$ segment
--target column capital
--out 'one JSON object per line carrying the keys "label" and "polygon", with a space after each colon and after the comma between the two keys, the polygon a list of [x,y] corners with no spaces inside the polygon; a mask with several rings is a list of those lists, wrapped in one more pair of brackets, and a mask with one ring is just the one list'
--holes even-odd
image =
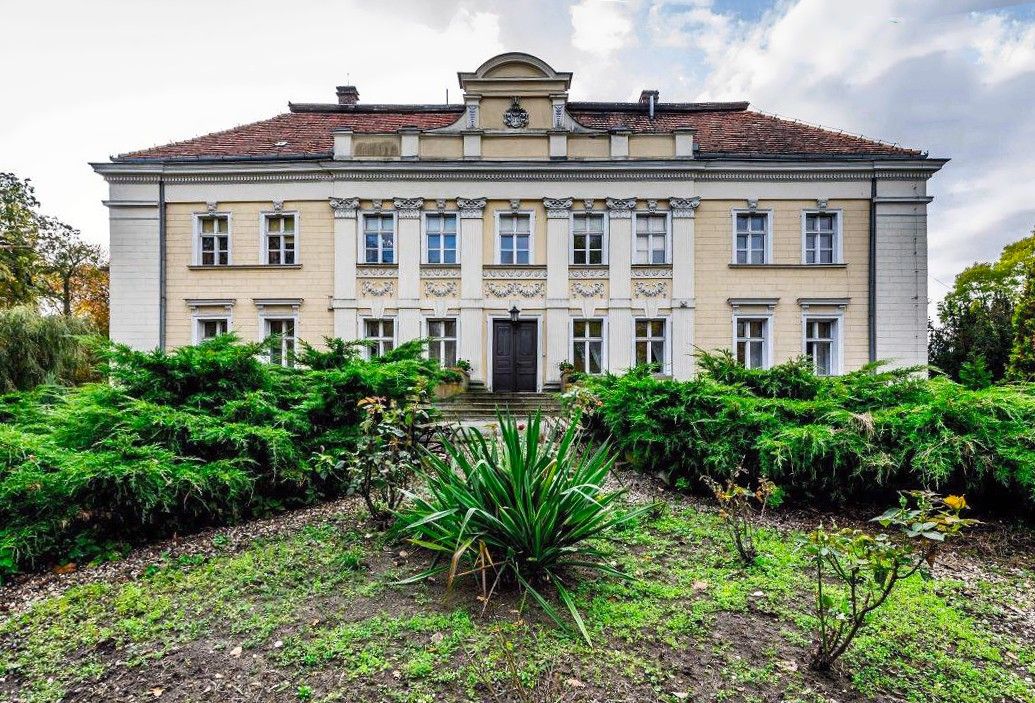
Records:
{"label": "column capital", "polygon": [[399,219],[418,219],[424,203],[424,198],[394,198],[393,203]]}
{"label": "column capital", "polygon": [[355,219],[359,205],[360,200],[358,197],[344,198],[337,198],[333,197],[329,199],[329,204],[333,212],[335,219]]}
{"label": "column capital", "polygon": [[552,218],[565,219],[569,218],[573,202],[573,198],[544,198],[543,203],[546,210],[546,214],[548,219]]}
{"label": "column capital", "polygon": [[699,196],[687,197],[673,197],[669,198],[670,209],[673,218],[694,218],[696,209],[700,205],[701,199]]}
{"label": "column capital", "polygon": [[467,198],[459,197],[456,199],[457,207],[460,213],[460,217],[466,219],[478,219],[482,218],[484,209],[486,206],[487,198],[483,197],[477,198]]}
{"label": "column capital", "polygon": [[636,198],[612,198],[608,197],[605,201],[610,217],[617,219],[630,219],[636,207]]}

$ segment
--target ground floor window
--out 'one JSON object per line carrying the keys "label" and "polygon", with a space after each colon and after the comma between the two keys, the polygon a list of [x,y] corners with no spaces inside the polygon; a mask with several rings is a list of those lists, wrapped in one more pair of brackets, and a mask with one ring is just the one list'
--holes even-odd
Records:
{"label": "ground floor window", "polygon": [[735,321],[735,344],[737,361],[747,368],[760,369],[768,367],[769,318],[737,317]]}
{"label": "ground floor window", "polygon": [[834,375],[838,373],[837,364],[837,319],[831,318],[805,318],[805,356],[811,360],[815,374],[823,376]]}
{"label": "ground floor window", "polygon": [[665,369],[666,360],[665,356],[666,342],[666,319],[641,319],[635,321],[635,361],[636,365],[652,364],[660,371]]}
{"label": "ground floor window", "polygon": [[577,319],[572,321],[572,362],[577,372],[591,374],[599,374],[604,370],[603,356],[603,348],[604,340],[602,319]]}
{"label": "ground floor window", "polygon": [[381,356],[394,348],[395,329],[393,319],[388,318],[384,319],[368,319],[364,321],[364,337],[373,343],[369,350],[369,355],[372,357]]}
{"label": "ground floor window", "polygon": [[456,365],[457,357],[457,324],[455,319],[428,319],[429,357],[437,361],[444,367],[452,367]]}
{"label": "ground floor window", "polygon": [[293,367],[295,362],[296,328],[296,322],[294,318],[264,318],[265,338],[274,338],[269,351],[269,361],[274,364]]}
{"label": "ground floor window", "polygon": [[214,338],[220,335],[228,333],[229,329],[229,319],[225,317],[209,317],[205,318],[196,318],[196,340],[199,342]]}

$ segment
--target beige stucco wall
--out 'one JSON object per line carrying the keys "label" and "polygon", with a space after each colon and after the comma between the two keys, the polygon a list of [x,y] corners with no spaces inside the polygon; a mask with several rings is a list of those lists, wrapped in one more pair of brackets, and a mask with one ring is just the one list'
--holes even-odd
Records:
{"label": "beige stucco wall", "polygon": [[443,136],[421,135],[419,143],[419,154],[422,159],[457,159],[463,156],[463,144],[461,136]]}
{"label": "beige stucco wall", "polygon": [[[480,102],[481,124],[484,129],[505,129],[504,114],[511,106],[512,102],[510,97],[485,97]],[[519,97],[519,101],[522,108],[528,112],[529,118],[528,129],[546,129],[552,127],[552,104],[548,98]]]}
{"label": "beige stucco wall", "polygon": [[610,156],[610,136],[605,134],[598,136],[577,136],[573,135],[568,137],[568,152],[569,158],[605,158]]}
{"label": "beige stucco wall", "polygon": [[299,268],[260,267],[260,213],[271,211],[271,202],[250,202],[218,203],[218,211],[231,213],[231,245],[232,267],[188,268],[193,262],[193,213],[207,213],[205,203],[168,203],[166,216],[167,256],[167,343],[171,348],[192,343],[192,310],[185,303],[185,299],[237,299],[232,314],[232,328],[243,340],[256,340],[261,337],[259,311],[252,299],[259,298],[303,298],[296,331],[299,337],[315,343],[333,334],[333,315],[327,307],[333,284],[333,219],[326,201],[285,201],[283,211],[297,211],[299,216],[297,245]]}
{"label": "beige stucco wall", "polygon": [[[815,208],[816,201],[760,200],[759,210],[771,209],[773,220],[773,267],[732,268],[732,210],[745,208],[745,201],[706,200],[698,207],[695,224],[695,273],[696,301],[694,337],[696,346],[705,349],[732,349],[732,310],[728,298],[780,298],[773,315],[774,362],[778,363],[802,354],[802,310],[797,298],[850,298],[844,313],[843,358],[845,371],[857,368],[868,361],[867,293],[868,241],[868,202],[864,200],[830,200],[828,208],[842,210],[843,254],[844,267],[815,267],[802,265],[801,210]],[[818,313],[827,309],[813,309]]]}
{"label": "beige stucco wall", "polygon": [[629,156],[635,158],[671,158],[675,156],[675,145],[674,134],[664,134],[658,135],[646,134],[644,135],[631,135],[629,139]]}
{"label": "beige stucco wall", "polygon": [[546,136],[525,136],[487,135],[482,138],[482,157],[488,159],[544,159],[549,157],[549,145]]}

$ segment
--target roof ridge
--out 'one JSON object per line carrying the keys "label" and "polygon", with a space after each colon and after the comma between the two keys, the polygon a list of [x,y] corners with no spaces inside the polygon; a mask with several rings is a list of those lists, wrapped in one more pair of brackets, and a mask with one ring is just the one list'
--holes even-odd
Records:
{"label": "roof ridge", "polygon": [[289,102],[288,106],[291,113],[340,113],[353,114],[376,113],[460,113],[464,111],[464,104],[407,104],[367,103],[351,105],[344,105],[336,103],[299,103]]}
{"label": "roof ridge", "polygon": [[[703,101],[701,102],[659,102],[655,104],[655,112],[691,112],[710,111],[733,112],[744,111],[748,109],[750,103],[746,101]],[[581,111],[624,111],[647,112],[648,108],[645,104],[638,102],[590,101],[568,101],[567,106],[570,110]]]}

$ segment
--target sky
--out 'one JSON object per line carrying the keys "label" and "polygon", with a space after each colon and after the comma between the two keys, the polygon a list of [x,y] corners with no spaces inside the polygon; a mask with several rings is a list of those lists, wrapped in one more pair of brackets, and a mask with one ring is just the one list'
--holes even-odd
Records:
{"label": "sky", "polygon": [[541,57],[558,70],[573,71],[572,99],[635,100],[643,88],[659,89],[663,101],[748,100],[754,109],[915,147],[952,160],[930,183],[929,258],[931,303],[941,298],[957,272],[975,260],[994,260],[1004,244],[1027,235],[1035,225],[1035,3],[971,0],[383,0],[375,3],[346,0],[66,0],[3,1],[0,64],[6,67],[0,110],[0,170],[31,178],[45,211],[80,229],[87,240],[107,244],[106,184],[87,164],[120,153],[263,119],[286,111],[287,101],[333,102],[335,85],[355,83],[362,102],[439,102],[460,100],[456,71],[472,71],[488,57],[504,51],[525,51]]}

